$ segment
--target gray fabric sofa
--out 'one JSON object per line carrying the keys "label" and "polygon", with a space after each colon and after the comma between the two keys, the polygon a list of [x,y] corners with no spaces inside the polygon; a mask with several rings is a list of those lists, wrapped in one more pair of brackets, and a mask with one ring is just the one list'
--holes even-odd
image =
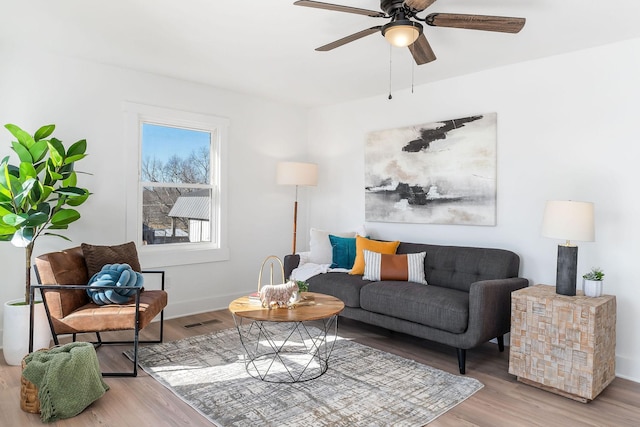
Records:
{"label": "gray fabric sofa", "polygon": [[[331,272],[314,276],[307,280],[310,291],[332,295],[342,300],[346,304],[341,316],[421,338],[456,347],[460,373],[465,374],[466,350],[497,337],[500,352],[504,350],[504,334],[510,331],[511,292],[528,286],[528,280],[518,277],[520,260],[518,255],[508,250],[470,247],[444,246],[401,242],[397,250],[397,254],[425,252],[425,274],[428,285],[409,282],[385,281],[376,282],[364,280],[361,275],[352,275],[342,272]],[[285,273],[287,278],[300,261],[297,255],[290,255],[285,258]]]}

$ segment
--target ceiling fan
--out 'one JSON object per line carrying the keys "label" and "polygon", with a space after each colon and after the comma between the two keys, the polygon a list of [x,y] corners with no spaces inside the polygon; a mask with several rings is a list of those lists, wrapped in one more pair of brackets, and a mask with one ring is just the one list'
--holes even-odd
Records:
{"label": "ceiling fan", "polygon": [[380,31],[385,38],[394,46],[403,47],[408,47],[415,61],[419,65],[434,61],[436,57],[423,32],[423,26],[416,20],[435,27],[446,27],[512,33],[518,33],[523,27],[526,20],[522,18],[495,16],[442,13],[432,13],[423,18],[416,15],[432,5],[436,0],[380,0],[380,7],[381,11],[377,11],[310,0],[300,0],[293,3],[296,5],[363,15],[378,18],[391,19],[387,24],[375,26],[355,33],[315,49],[319,51],[328,51],[369,35]]}

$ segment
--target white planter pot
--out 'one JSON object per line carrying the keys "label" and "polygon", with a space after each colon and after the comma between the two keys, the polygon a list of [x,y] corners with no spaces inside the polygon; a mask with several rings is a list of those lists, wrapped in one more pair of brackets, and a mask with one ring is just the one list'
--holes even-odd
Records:
{"label": "white planter pot", "polygon": [[[29,353],[28,349],[29,345],[29,317],[30,311],[28,305],[11,305],[14,303],[18,303],[25,300],[21,299],[8,301],[4,304],[3,321],[3,353],[5,361],[9,365],[20,365],[23,358]],[[43,303],[38,303],[34,305],[35,309],[34,318],[34,342],[33,347],[34,351],[43,348],[50,348],[51,334]]]}
{"label": "white planter pot", "polygon": [[583,289],[585,296],[592,297],[598,297],[602,296],[603,292],[603,281],[598,281],[583,279]]}

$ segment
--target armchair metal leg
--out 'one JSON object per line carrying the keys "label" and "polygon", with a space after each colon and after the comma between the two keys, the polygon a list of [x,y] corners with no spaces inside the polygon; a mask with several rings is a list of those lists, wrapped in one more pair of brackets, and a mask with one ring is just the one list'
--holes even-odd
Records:
{"label": "armchair metal leg", "polygon": [[497,337],[498,347],[500,352],[504,352],[504,335],[501,335]]}
{"label": "armchair metal leg", "polygon": [[139,325],[136,320],[136,326],[134,330],[134,341],[104,341],[100,339],[101,344],[133,344],[133,370],[130,372],[114,372],[102,373],[103,377],[124,376],[129,376],[136,377],[138,372],[138,354],[139,344],[144,343],[144,344],[151,343],[163,343],[164,323],[164,309],[160,313],[159,338],[155,340],[140,340],[139,336],[140,334]]}
{"label": "armchair metal leg", "polygon": [[[128,372],[103,372],[102,375],[104,377],[137,377],[138,360],[139,336],[139,332],[137,328],[134,332],[133,351],[133,358],[132,365],[133,363],[132,371]],[[102,344],[130,344],[130,341],[122,341],[104,342],[103,340]]]}

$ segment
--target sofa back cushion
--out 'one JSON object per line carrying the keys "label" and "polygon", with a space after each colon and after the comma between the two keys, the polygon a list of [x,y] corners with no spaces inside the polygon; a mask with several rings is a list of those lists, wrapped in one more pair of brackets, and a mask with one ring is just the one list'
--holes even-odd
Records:
{"label": "sofa back cushion", "polygon": [[518,277],[520,260],[518,255],[508,250],[487,248],[448,246],[410,243],[401,242],[397,250],[397,254],[426,252],[425,263],[425,272],[426,280],[430,284],[469,292],[471,284],[477,281],[486,280]]}

